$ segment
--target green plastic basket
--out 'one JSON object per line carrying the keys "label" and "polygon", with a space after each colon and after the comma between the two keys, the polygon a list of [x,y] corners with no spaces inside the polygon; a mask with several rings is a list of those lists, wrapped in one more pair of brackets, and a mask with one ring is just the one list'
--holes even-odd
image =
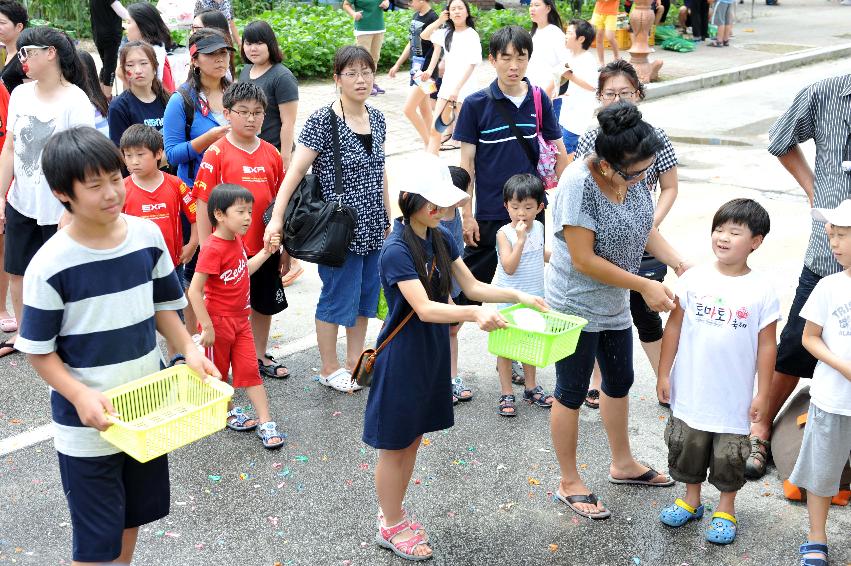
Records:
{"label": "green plastic basket", "polygon": [[546,332],[538,332],[521,328],[515,324],[514,313],[519,310],[529,308],[522,305],[516,305],[499,310],[508,322],[508,327],[490,332],[488,340],[488,350],[492,354],[538,367],[545,367],[574,353],[582,329],[587,325],[588,321],[580,317],[560,313],[552,311],[539,313],[546,320]]}

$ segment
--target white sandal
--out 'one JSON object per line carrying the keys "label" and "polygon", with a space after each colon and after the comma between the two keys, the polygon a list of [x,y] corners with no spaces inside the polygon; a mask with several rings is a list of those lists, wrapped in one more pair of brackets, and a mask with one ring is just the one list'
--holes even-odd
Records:
{"label": "white sandal", "polygon": [[362,387],[352,380],[351,374],[343,368],[341,368],[324,378],[320,373],[319,380],[321,384],[342,392],[352,392],[362,389]]}

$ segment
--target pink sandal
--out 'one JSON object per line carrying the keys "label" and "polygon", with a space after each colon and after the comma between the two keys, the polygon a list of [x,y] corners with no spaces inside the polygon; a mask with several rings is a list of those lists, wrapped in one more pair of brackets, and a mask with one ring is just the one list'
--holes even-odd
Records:
{"label": "pink sandal", "polygon": [[18,331],[18,326],[16,318],[12,317],[0,319],[0,331],[6,333],[10,333]]}
{"label": "pink sandal", "polygon": [[411,561],[424,561],[432,558],[434,554],[419,555],[415,554],[416,548],[421,545],[429,546],[425,539],[424,533],[419,533],[415,534],[410,538],[396,543],[392,542],[393,537],[407,530],[415,533],[423,528],[418,524],[412,524],[409,519],[404,518],[401,522],[393,526],[385,527],[379,524],[379,529],[376,537],[376,541],[379,546],[390,550],[399,557]]}

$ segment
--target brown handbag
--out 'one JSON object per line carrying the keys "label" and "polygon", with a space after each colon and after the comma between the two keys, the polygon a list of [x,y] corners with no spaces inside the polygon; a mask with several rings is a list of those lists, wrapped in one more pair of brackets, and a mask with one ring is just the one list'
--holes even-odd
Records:
{"label": "brown handbag", "polygon": [[[374,366],[375,361],[378,355],[406,324],[412,317],[415,314],[413,308],[396,327],[382,342],[376,349],[367,349],[362,352],[356,365],[352,372],[352,381],[357,383],[360,387],[370,387],[371,385]],[[428,280],[429,283],[435,267],[435,262],[433,259],[430,269]]]}

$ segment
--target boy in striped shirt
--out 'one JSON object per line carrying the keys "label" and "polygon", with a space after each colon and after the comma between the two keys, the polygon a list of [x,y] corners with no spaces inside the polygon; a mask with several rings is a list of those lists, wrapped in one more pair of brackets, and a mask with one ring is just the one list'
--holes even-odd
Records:
{"label": "boy in striped shirt", "polygon": [[162,235],[152,222],[121,214],[125,196],[120,154],[110,140],[91,127],[77,127],[52,136],[43,150],[43,171],[50,188],[72,216],[71,223],[49,240],[38,252],[24,275],[24,308],[17,348],[28,354],[30,362],[51,389],[51,408],[62,482],[68,501],[73,527],[73,561],[79,562],[130,564],[140,526],[166,516],[169,510],[169,481],[166,455],[142,465],[103,440],[97,433],[111,426],[106,415],[116,413],[103,391],[162,369],[162,357],[156,341],[157,330],[172,344],[183,346],[189,366],[199,373],[221,377],[215,367],[198,352],[176,313],[187,304]]}

